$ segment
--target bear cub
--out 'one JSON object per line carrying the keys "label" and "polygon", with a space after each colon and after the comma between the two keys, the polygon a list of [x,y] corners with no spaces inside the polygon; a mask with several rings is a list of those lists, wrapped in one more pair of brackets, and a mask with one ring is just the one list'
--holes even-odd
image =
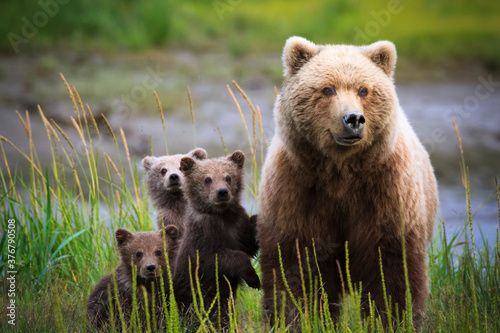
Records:
{"label": "bear cub", "polygon": [[[142,232],[132,233],[124,229],[117,229],[115,234],[121,259],[121,263],[115,273],[121,307],[127,321],[131,315],[133,295],[132,289],[133,283],[132,259],[137,271],[136,282],[136,294],[139,313],[144,315],[145,309],[143,290],[141,286],[145,288],[148,294],[148,308],[151,312],[151,300],[155,296],[155,315],[158,321],[163,311],[161,299],[160,268],[162,273],[164,284],[167,285],[168,278],[162,230],[151,232]],[[119,323],[119,315],[115,297],[113,279],[112,274],[108,274],[99,282],[92,292],[87,303],[87,316],[93,328],[102,329],[110,324],[108,284],[110,287],[115,321]],[[165,227],[166,246],[169,262],[173,262],[178,248],[178,240],[179,232],[177,226],[169,225]],[[154,295],[152,291],[152,284],[154,284]],[[144,317],[140,321],[144,323]]]}
{"label": "bear cub", "polygon": [[[180,168],[185,176],[187,195],[191,204],[190,212],[186,221],[185,232],[177,256],[173,281],[177,301],[182,310],[187,309],[192,302],[192,297],[190,283],[190,273],[194,280],[198,251],[199,259],[199,278],[205,304],[211,304],[217,293],[216,286],[218,280],[221,303],[221,313],[223,320],[227,320],[227,304],[231,290],[234,296],[239,285],[243,280],[252,288],[260,289],[260,280],[251,264],[250,258],[258,252],[258,246],[255,239],[256,215],[250,218],[240,203],[241,195],[243,189],[244,167],[244,154],[239,150],[228,156],[198,161],[189,157],[182,158]],[[218,276],[215,275],[216,271],[216,256],[217,254]],[[189,269],[189,259],[191,263],[191,273]],[[229,286],[224,277],[229,280]]]}
{"label": "bear cub", "polygon": [[155,208],[158,212],[156,219],[158,228],[162,229],[162,217],[164,225],[172,224],[177,226],[182,233],[188,202],[185,196],[183,186],[183,175],[180,171],[180,162],[182,158],[187,156],[199,160],[203,160],[208,156],[204,149],[198,148],[191,151],[186,155],[179,154],[159,157],[147,156],[141,161],[146,174],[146,182],[149,195]]}

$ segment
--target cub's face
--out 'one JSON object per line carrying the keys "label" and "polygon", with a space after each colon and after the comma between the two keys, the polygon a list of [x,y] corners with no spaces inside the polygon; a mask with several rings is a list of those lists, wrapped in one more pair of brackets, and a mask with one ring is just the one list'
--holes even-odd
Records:
{"label": "cub's face", "polygon": [[[117,229],[116,236],[119,252],[123,262],[127,267],[131,268],[132,260],[137,269],[137,276],[146,279],[156,278],[160,273],[160,266],[163,273],[166,272],[166,262],[162,232],[161,230],[150,232],[142,232],[132,233],[124,229]],[[165,227],[166,247],[170,260],[174,257],[177,250],[179,232],[177,227],[173,225],[168,225]]]}
{"label": "cub's face", "polygon": [[163,193],[164,191],[173,193],[182,191],[183,175],[180,169],[180,162],[182,158],[187,156],[201,160],[206,158],[206,151],[199,148],[190,152],[186,155],[174,155],[158,157],[150,156],[145,157],[142,161],[143,166],[146,172],[147,185],[150,191],[154,193],[158,192]]}
{"label": "cub's face", "polygon": [[241,151],[237,151],[226,157],[197,161],[191,158],[186,157],[181,160],[181,170],[184,174],[186,178],[186,184],[188,195],[193,207],[198,210],[203,212],[218,211],[223,211],[229,206],[235,202],[239,203],[242,189],[242,183],[244,175],[243,169],[244,165],[244,155]]}
{"label": "cub's face", "polygon": [[283,54],[283,60],[285,68],[285,79],[279,100],[277,119],[282,132],[292,137],[304,139],[324,153],[355,151],[361,147],[369,145],[381,135],[389,124],[396,122],[395,106],[397,99],[392,79],[396,58],[396,52],[393,44],[389,42],[378,42],[368,46],[361,47],[342,45],[316,45],[302,38],[292,37],[287,41]]}

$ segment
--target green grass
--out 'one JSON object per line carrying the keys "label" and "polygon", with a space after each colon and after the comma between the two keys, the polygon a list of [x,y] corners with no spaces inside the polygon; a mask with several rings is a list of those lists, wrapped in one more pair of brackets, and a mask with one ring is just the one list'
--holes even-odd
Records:
{"label": "green grass", "polygon": [[[500,2],[485,0],[473,1],[459,0],[455,1],[399,0],[396,11],[387,12],[394,0],[341,0],[337,1],[315,0],[305,2],[297,0],[256,1],[231,1],[227,0],[201,1],[190,0],[179,2],[168,0],[157,1],[139,0],[135,1],[119,0],[96,2],[75,0],[60,6],[56,14],[48,19],[46,24],[37,28],[35,34],[28,34],[27,42],[18,45],[19,52],[48,48],[68,47],[78,50],[98,49],[119,51],[143,49],[166,46],[194,48],[201,51],[209,49],[228,51],[236,56],[253,52],[279,51],[289,36],[300,35],[319,43],[367,43],[382,39],[393,40],[398,46],[398,51],[409,58],[425,61],[481,61],[487,66],[498,69],[500,52]],[[37,1],[26,2],[4,0],[0,14],[0,31],[3,36],[13,33],[23,38],[24,17],[32,24],[37,13],[44,12]],[[12,53],[13,48],[8,37],[0,40],[0,50]],[[367,38],[359,39],[357,29],[367,33]],[[382,12],[389,13],[389,18],[384,18]]]}
{"label": "green grass", "polygon": [[[130,156],[123,131],[114,131],[111,126],[98,127],[90,110],[85,108],[74,88],[65,82],[75,107],[73,124],[87,153],[80,155],[73,149],[77,143],[69,141],[63,131],[44,117],[44,112],[39,110],[52,146],[52,164],[41,165],[33,142],[29,117],[19,115],[30,141],[30,150],[18,152],[30,161],[29,174],[19,174],[5,157],[4,146],[16,144],[0,136],[0,148],[4,163],[0,189],[2,226],[0,274],[4,280],[10,270],[5,259],[8,249],[8,219],[15,219],[16,327],[11,326],[5,321],[9,299],[6,287],[0,293],[1,317],[0,330],[26,332],[64,331],[75,332],[86,330],[86,300],[91,289],[101,277],[119,264],[113,230],[124,227],[130,230],[151,230],[154,226],[144,187],[139,176],[135,156]],[[480,251],[475,245],[479,240],[473,235],[468,172],[462,159],[463,180],[468,215],[464,223],[465,242],[458,244],[459,234],[447,235],[443,224],[438,224],[436,236],[429,248],[429,271],[431,291],[423,321],[422,331],[449,332],[500,332],[500,270],[499,233],[495,244],[483,244]],[[381,320],[372,306],[369,317],[364,318],[361,309],[360,286],[351,283],[347,270],[342,310],[339,321],[335,324],[326,310],[327,298],[320,299],[308,292],[321,285],[321,280],[312,285],[302,285],[307,301],[300,305],[300,326],[304,332],[370,332],[382,331]],[[232,303],[229,331],[282,332],[287,330],[284,320],[284,310],[276,308],[276,328],[264,322],[261,306],[262,293],[243,286],[236,301]],[[256,198],[260,167],[258,163],[267,145],[260,120],[260,112],[235,82],[234,88],[244,96],[252,111],[252,125],[245,124],[251,149],[249,158],[251,162],[250,179],[247,190]],[[178,327],[173,313],[171,331],[211,331],[219,323],[209,324],[207,320],[210,305],[199,302],[192,318],[182,319]],[[92,144],[107,130],[115,142],[115,154],[99,150]],[[411,311],[397,319],[397,332],[412,332]],[[309,267],[316,264],[314,248],[307,255],[307,267],[301,267],[301,277],[309,274]],[[245,122],[241,108],[236,104],[235,112],[239,112]],[[197,291],[198,287],[194,276],[193,287]],[[162,122],[165,116],[159,105]],[[258,259],[254,265],[259,270]],[[109,155],[118,156],[114,161]]]}

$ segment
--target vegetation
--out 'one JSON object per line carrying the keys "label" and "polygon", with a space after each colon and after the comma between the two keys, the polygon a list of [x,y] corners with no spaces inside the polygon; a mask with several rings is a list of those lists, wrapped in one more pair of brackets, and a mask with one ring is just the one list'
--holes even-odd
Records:
{"label": "vegetation", "polygon": [[[18,151],[30,162],[29,175],[20,175],[5,157],[4,145],[16,146],[7,138],[0,136],[0,146],[6,171],[1,176],[1,213],[2,222],[0,274],[5,282],[15,269],[16,327],[11,326],[6,319],[11,298],[6,287],[0,293],[1,315],[0,330],[25,332],[64,331],[86,331],[86,300],[91,289],[102,276],[117,266],[118,257],[115,252],[114,230],[123,227],[133,230],[151,230],[154,225],[143,185],[140,179],[135,156],[129,154],[126,138],[122,130],[117,131],[105,120],[105,126],[99,127],[89,107],[85,107],[74,87],[70,87],[64,79],[77,113],[71,120],[80,137],[85,153],[79,154],[63,130],[39,110],[52,146],[52,165],[41,165],[33,142],[29,115],[18,114],[30,143],[29,151]],[[468,172],[462,159],[463,182],[467,197],[467,216],[464,226],[465,241],[459,243],[459,235],[447,235],[443,224],[439,225],[429,251],[429,269],[431,292],[422,327],[423,331],[467,332],[472,331],[500,331],[500,278],[499,227],[495,245],[486,243],[479,249],[473,234],[469,191]],[[347,278],[340,321],[335,324],[324,309],[324,300],[311,296],[300,317],[302,330],[306,332],[369,332],[382,331],[381,320],[372,307],[368,318],[361,313],[361,298],[356,286]],[[277,311],[275,328],[271,328],[263,319],[260,292],[243,287],[237,301],[231,304],[230,331],[283,332],[287,330],[283,321],[284,311]],[[254,107],[247,95],[234,83],[252,109],[252,124],[248,126],[231,88],[227,86],[246,127],[251,150],[251,180],[248,186],[249,193],[256,198],[260,167],[257,161],[261,160],[266,144],[266,139],[261,126],[259,109]],[[198,304],[192,318],[179,320],[176,311],[171,311],[169,325],[170,331],[213,331],[218,329],[218,323],[210,324],[207,315],[210,304]],[[109,152],[102,151],[92,144],[106,130],[113,138],[118,158],[112,159]],[[401,318],[395,318],[398,332],[412,332],[411,311]],[[15,266],[6,260],[9,249],[9,228],[15,230]],[[310,265],[315,263],[315,252],[310,251]],[[164,114],[158,101],[161,121],[164,122]],[[497,199],[500,207],[499,189],[496,183]],[[313,306],[319,307],[320,311],[310,311]],[[303,267],[303,274],[308,274],[307,267]],[[303,286],[305,292],[313,286]],[[194,114],[191,110],[191,117],[194,125]],[[195,277],[193,288],[197,288]]]}
{"label": "vegetation", "polygon": [[387,0],[362,1],[357,0],[267,1],[261,0],[247,1],[241,0],[185,1],[111,0],[104,2],[94,2],[82,0],[46,0],[25,2],[13,0],[4,0],[0,14],[0,33],[8,38],[0,39],[0,50],[11,53],[43,48],[69,47],[78,50],[99,48],[105,50],[136,50],[167,46],[228,51],[235,55],[251,52],[279,51],[285,39],[292,35],[300,35],[319,43],[367,43],[382,39],[392,40],[397,44],[399,53],[417,60],[434,61],[455,59],[459,61],[482,62],[490,69],[498,69],[500,54],[500,19],[500,2],[484,0],[473,1]]}

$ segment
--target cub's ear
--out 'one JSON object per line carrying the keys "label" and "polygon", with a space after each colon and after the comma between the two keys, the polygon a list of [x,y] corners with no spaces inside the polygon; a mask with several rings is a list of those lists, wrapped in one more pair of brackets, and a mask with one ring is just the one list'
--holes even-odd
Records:
{"label": "cub's ear", "polygon": [[167,225],[165,228],[165,233],[167,237],[169,237],[174,240],[178,238],[179,236],[179,230],[177,226],[173,225]]}
{"label": "cub's ear", "polygon": [[245,160],[245,157],[243,152],[238,150],[229,156],[228,157],[229,160],[235,163],[238,167],[239,168],[243,168]]}
{"label": "cub's ear", "polygon": [[123,229],[119,228],[121,229],[117,229],[115,233],[116,239],[119,247],[121,247],[128,243],[134,236],[133,235],[130,231]]}
{"label": "cub's ear", "polygon": [[188,153],[187,155],[190,157],[192,157],[198,160],[203,160],[207,158],[207,153],[204,149],[200,148],[196,148]]}
{"label": "cub's ear", "polygon": [[191,173],[196,163],[197,162],[193,159],[189,157],[183,157],[181,160],[180,164],[180,168],[181,172],[183,172],[184,175],[187,175]]}
{"label": "cub's ear", "polygon": [[312,57],[318,53],[319,49],[315,44],[301,37],[294,36],[289,38],[286,42],[283,50],[282,59],[284,68],[284,72],[285,76],[291,76],[297,73]]}
{"label": "cub's ear", "polygon": [[147,171],[149,171],[151,168],[153,164],[155,157],[147,156],[143,158],[142,162],[143,168]]}
{"label": "cub's ear", "polygon": [[391,42],[387,41],[379,41],[370,45],[361,47],[361,52],[367,57],[378,67],[382,69],[384,73],[390,77],[392,77],[394,72],[397,56],[395,45]]}

